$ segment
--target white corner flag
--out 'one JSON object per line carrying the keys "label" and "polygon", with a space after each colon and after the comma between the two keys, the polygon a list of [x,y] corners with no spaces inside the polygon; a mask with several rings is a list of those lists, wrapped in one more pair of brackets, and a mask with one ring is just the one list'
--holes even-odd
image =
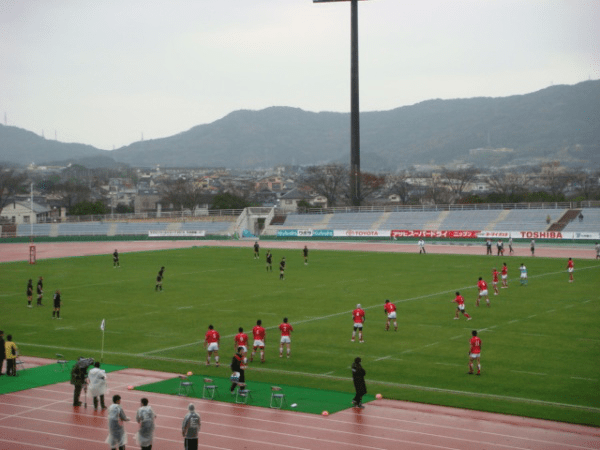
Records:
{"label": "white corner flag", "polygon": [[103,332],[105,329],[105,319],[103,319],[100,326],[100,328]]}

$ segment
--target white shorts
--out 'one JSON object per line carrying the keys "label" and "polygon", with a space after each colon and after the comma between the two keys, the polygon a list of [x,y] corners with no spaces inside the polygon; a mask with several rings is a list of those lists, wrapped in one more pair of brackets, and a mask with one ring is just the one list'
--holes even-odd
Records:
{"label": "white shorts", "polygon": [[458,306],[457,304],[457,309],[463,312],[464,312],[465,308],[464,304],[459,304]]}
{"label": "white shorts", "polygon": [[387,319],[396,319],[397,315],[395,310],[394,312],[388,313],[387,317],[389,318]]}
{"label": "white shorts", "polygon": [[210,351],[218,351],[219,349],[219,344],[216,342],[212,342],[214,343],[210,343],[207,347],[207,350]]}
{"label": "white shorts", "polygon": [[527,275],[526,273],[522,273],[520,276],[521,279],[527,279]]}
{"label": "white shorts", "polygon": [[574,268],[568,268],[568,271],[569,273],[573,273],[574,272]]}
{"label": "white shorts", "polygon": [[475,359],[480,357],[480,353],[471,353],[470,356],[471,359]]}
{"label": "white shorts", "polygon": [[357,329],[362,329],[363,327],[363,323],[354,323],[354,328]]}
{"label": "white shorts", "polygon": [[492,282],[493,286],[497,286],[498,282],[496,281],[494,281]]}
{"label": "white shorts", "polygon": [[487,289],[485,290],[480,291],[479,295],[480,297],[487,296],[488,296],[488,291]]}
{"label": "white shorts", "polygon": [[291,339],[290,336],[281,336],[281,338],[280,343],[285,344],[289,344],[291,343]]}
{"label": "white shorts", "polygon": [[[242,349],[242,353],[247,353],[247,348],[246,346],[238,346],[239,349],[241,347]],[[235,350],[237,351],[237,347]]]}
{"label": "white shorts", "polygon": [[507,275],[503,275],[501,276],[502,280],[506,280],[507,279]]}
{"label": "white shorts", "polygon": [[265,346],[264,341],[262,340],[254,340],[253,347],[256,348],[264,348]]}

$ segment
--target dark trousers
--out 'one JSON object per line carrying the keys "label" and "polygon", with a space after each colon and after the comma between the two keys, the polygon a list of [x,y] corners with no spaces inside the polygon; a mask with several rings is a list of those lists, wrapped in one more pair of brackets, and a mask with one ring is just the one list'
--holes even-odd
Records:
{"label": "dark trousers", "polygon": [[[100,395],[100,404],[103,409],[106,408],[105,403],[105,399],[104,395]],[[94,408],[97,409],[98,407],[98,397],[93,397]]]}
{"label": "dark trousers", "polygon": [[10,358],[6,360],[6,364],[7,368],[6,373],[7,376],[16,376],[16,359],[14,358]]}
{"label": "dark trousers", "polygon": [[152,445],[149,446],[141,447],[141,450],[152,450]]}
{"label": "dark trousers", "polygon": [[82,388],[83,385],[78,383],[74,385],[74,391],[73,400],[73,404],[75,405],[80,402],[80,396]]}
{"label": "dark trousers", "polygon": [[0,359],[0,374],[4,374],[2,372],[3,365],[4,363],[4,359],[5,359],[4,357]]}
{"label": "dark trousers", "polygon": [[192,439],[185,438],[184,441],[184,449],[187,450],[197,450],[198,448],[198,438],[190,438]]}

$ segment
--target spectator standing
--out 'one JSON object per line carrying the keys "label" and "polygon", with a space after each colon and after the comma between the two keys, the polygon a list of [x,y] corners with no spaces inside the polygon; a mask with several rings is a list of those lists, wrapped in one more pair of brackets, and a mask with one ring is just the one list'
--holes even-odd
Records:
{"label": "spectator standing", "polygon": [[6,358],[6,352],[4,336],[4,332],[0,329],[0,376],[3,375],[2,370],[4,362]]}
{"label": "spectator standing", "polygon": [[425,245],[425,243],[423,239],[421,238],[418,242],[419,250],[419,254],[426,254]]}
{"label": "spectator standing", "polygon": [[492,243],[490,239],[487,239],[486,242],[486,255],[492,255]]}
{"label": "spectator standing", "polygon": [[136,435],[136,440],[141,449],[142,450],[151,450],[152,448],[153,437],[155,428],[155,422],[156,415],[148,404],[148,398],[141,398],[141,405],[136,414],[136,421],[141,425]]}
{"label": "spectator standing", "polygon": [[94,407],[95,411],[98,407],[99,402],[102,409],[106,409],[105,400],[105,395],[107,390],[106,373],[104,370],[100,369],[100,362],[94,362],[94,368],[91,369],[88,375],[89,388],[89,392],[93,400]]}
{"label": "spectator standing", "polygon": [[184,438],[184,450],[198,450],[198,435],[200,431],[201,425],[201,419],[199,415],[195,412],[195,407],[193,404],[189,404],[188,409],[189,412],[186,415],[183,420],[182,427],[182,434]]}
{"label": "spectator standing", "polygon": [[242,347],[240,346],[237,350],[235,355],[233,356],[231,366],[232,374],[231,379],[232,383],[230,391],[233,396],[236,386],[240,386],[241,390],[245,385],[245,373],[246,365],[244,359]]}
{"label": "spectator standing", "polygon": [[124,411],[120,405],[121,397],[118,395],[113,395],[113,404],[108,409],[108,424],[109,434],[105,442],[110,446],[112,450],[125,450],[127,442],[127,434],[122,423],[131,420],[125,415]]}
{"label": "spectator standing", "polygon": [[12,335],[8,334],[6,340],[4,347],[5,349],[6,367],[7,365],[6,374],[8,376],[16,376],[16,359],[18,348],[14,342],[12,342]]}
{"label": "spectator standing", "polygon": [[362,398],[367,392],[365,380],[366,372],[361,364],[361,357],[356,357],[351,367],[353,380],[354,385],[356,394],[352,402],[354,406],[360,408],[364,408],[362,402]]}

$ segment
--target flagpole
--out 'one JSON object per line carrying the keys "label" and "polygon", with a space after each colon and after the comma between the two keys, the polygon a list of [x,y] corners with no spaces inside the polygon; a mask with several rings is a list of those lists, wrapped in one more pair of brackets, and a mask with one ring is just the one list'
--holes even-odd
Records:
{"label": "flagpole", "polygon": [[102,331],[102,338],[101,351],[101,355],[100,362],[103,362],[104,343],[105,327],[105,319],[103,319],[103,320],[100,327]]}

